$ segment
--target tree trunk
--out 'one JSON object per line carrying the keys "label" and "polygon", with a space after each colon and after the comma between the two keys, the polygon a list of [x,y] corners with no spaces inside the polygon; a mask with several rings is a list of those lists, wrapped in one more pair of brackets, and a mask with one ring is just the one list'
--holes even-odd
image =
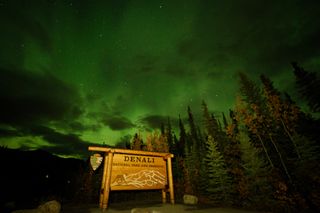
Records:
{"label": "tree trunk", "polygon": [[285,164],[281,154],[271,135],[270,133],[268,134],[271,141],[273,145],[274,146],[277,153],[280,159],[281,164],[284,169],[286,174],[288,178],[290,183],[292,184],[292,182],[293,184],[292,179],[289,173],[286,165]]}
{"label": "tree trunk", "polygon": [[280,118],[280,120],[282,124],[285,131],[292,142],[294,146],[296,152],[299,159],[301,159],[301,156],[296,144],[291,134],[287,128],[282,118]]}
{"label": "tree trunk", "polygon": [[270,164],[273,169],[274,167],[274,166],[271,159],[265,146],[260,135],[258,133],[257,135],[260,141],[264,151]]}

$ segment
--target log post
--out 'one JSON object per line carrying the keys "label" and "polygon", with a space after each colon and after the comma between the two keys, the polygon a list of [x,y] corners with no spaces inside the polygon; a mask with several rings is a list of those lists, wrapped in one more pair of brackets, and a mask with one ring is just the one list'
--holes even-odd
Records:
{"label": "log post", "polygon": [[113,156],[113,152],[108,152],[108,160],[107,171],[105,181],[106,179],[103,192],[102,206],[102,210],[105,211],[108,206],[108,202],[110,190],[111,174],[112,168]]}
{"label": "log post", "polygon": [[166,202],[166,189],[162,189],[162,201],[164,205]]}
{"label": "log post", "polygon": [[174,198],[174,192],[173,181],[172,168],[171,157],[168,157],[167,160],[168,174],[169,184],[169,188],[170,198],[171,204],[174,204],[175,203]]}
{"label": "log post", "polygon": [[99,207],[102,208],[102,205],[104,194],[103,195],[104,191],[105,185],[107,173],[108,160],[108,156],[106,152],[104,155],[104,159],[103,174],[102,178],[101,187],[100,194]]}

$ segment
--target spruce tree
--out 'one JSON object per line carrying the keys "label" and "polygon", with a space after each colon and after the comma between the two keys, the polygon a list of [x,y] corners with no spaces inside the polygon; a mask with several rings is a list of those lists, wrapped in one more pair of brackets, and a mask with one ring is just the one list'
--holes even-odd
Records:
{"label": "spruce tree", "polygon": [[178,154],[178,152],[177,147],[179,143],[179,141],[174,131],[173,133],[173,145],[171,153],[173,153],[176,157]]}
{"label": "spruce tree", "polygon": [[[186,151],[185,157],[187,168],[189,172],[190,176],[189,178],[191,183],[193,193],[196,195],[199,193],[199,183],[200,173],[201,159],[201,155],[200,148],[197,141],[193,140],[193,143],[190,149]],[[190,134],[189,137],[191,137]]]}
{"label": "spruce tree", "polygon": [[220,152],[224,152],[224,148],[226,143],[225,139],[225,135],[218,121],[213,114],[210,114],[206,103],[203,100],[202,104],[203,118],[203,125],[207,136],[211,135],[215,140],[216,142],[217,140],[219,150]]}
{"label": "spruce tree", "polygon": [[188,106],[188,119],[190,130],[190,135],[193,141],[192,143],[195,143],[193,142],[198,140],[198,137],[196,125],[194,121],[194,119],[190,106]]}
{"label": "spruce tree", "polygon": [[218,149],[218,145],[214,138],[209,135],[207,141],[206,140],[207,148],[206,159],[208,176],[207,189],[207,193],[209,194],[209,198],[216,204],[230,204],[230,195],[231,181],[227,171],[225,162],[222,155]]}
{"label": "spruce tree", "polygon": [[294,70],[294,74],[296,78],[296,85],[300,94],[301,98],[307,101],[308,105],[313,112],[315,112],[319,113],[320,111],[320,80],[315,72],[309,72],[300,67],[297,63],[293,62],[292,65]]}
{"label": "spruce tree", "polygon": [[240,88],[240,94],[242,95],[237,97],[236,110],[236,114],[238,122],[243,122],[250,132],[250,136],[255,147],[262,147],[271,166],[273,167],[274,163],[272,158],[274,154],[272,146],[269,142],[268,129],[270,128],[268,122],[267,124],[263,123],[266,121],[265,118],[268,114],[265,109],[266,108],[265,99],[263,98],[261,90],[257,84],[250,79],[243,73],[239,73],[240,81],[239,80]]}
{"label": "spruce tree", "polygon": [[233,135],[237,135],[238,133],[238,122],[236,118],[236,116],[233,110],[229,109],[229,115],[232,122],[231,122],[233,126]]}
{"label": "spruce tree", "polygon": [[198,134],[198,129],[195,124],[193,115],[189,106],[188,109],[188,118],[190,130],[190,134],[188,134],[187,141],[191,144],[185,148],[190,149],[187,152],[186,159],[188,163],[187,162],[187,167],[192,175],[190,178],[190,182],[191,182],[193,189],[193,191],[196,195],[199,191],[199,185],[198,181],[200,174],[199,175],[199,170],[201,162],[200,152],[201,148],[201,141]]}
{"label": "spruce tree", "polygon": [[167,127],[165,130],[165,133],[164,134],[167,140],[167,143],[169,147],[169,152],[171,152],[172,154],[174,144],[173,133],[170,119],[168,116]]}
{"label": "spruce tree", "polygon": [[131,149],[134,150],[141,150],[142,148],[143,143],[141,138],[139,134],[137,133],[135,133],[134,137],[131,143]]}
{"label": "spruce tree", "polygon": [[152,152],[154,151],[154,142],[152,134],[148,133],[150,134],[147,134],[146,139],[146,150]]}
{"label": "spruce tree", "polygon": [[165,126],[163,122],[161,122],[161,124],[160,128],[161,134],[165,134]]}
{"label": "spruce tree", "polygon": [[[292,178],[288,169],[288,166],[283,151],[280,149],[279,142],[276,137],[276,128],[274,128],[274,120],[270,114],[266,100],[265,96],[262,96],[260,88],[247,77],[243,74],[240,75],[240,90],[242,93],[243,99],[247,104],[245,110],[242,110],[242,114],[245,116],[244,120],[249,130],[258,137],[266,152],[268,152],[269,163],[283,171],[290,183],[292,183]],[[250,88],[255,91],[249,91]]]}
{"label": "spruce tree", "polygon": [[[209,185],[208,184],[208,163],[206,159],[206,155],[200,155],[202,156],[199,169],[199,178],[198,182],[199,186],[198,185],[199,191],[198,195],[202,197],[206,198],[210,195],[207,191]],[[200,152],[202,153],[206,153],[207,151],[206,149],[205,152]]]}
{"label": "spruce tree", "polygon": [[226,129],[228,125],[228,122],[224,113],[223,111],[222,114],[223,121],[224,127],[224,129]]}
{"label": "spruce tree", "polygon": [[240,86],[240,93],[242,96],[244,101],[250,105],[254,104],[254,105],[258,106],[261,110],[263,109],[264,101],[262,95],[262,93],[258,85],[253,81],[245,74],[243,73],[239,73],[240,81],[239,80]]}
{"label": "spruce tree", "polygon": [[190,143],[187,143],[187,136],[185,128],[180,116],[179,114],[179,124],[180,136],[178,142],[177,144],[176,142],[176,154],[183,157],[185,152],[185,146]]}
{"label": "spruce tree", "polygon": [[227,128],[226,135],[229,136],[225,138],[227,138],[227,144],[224,150],[224,157],[228,170],[227,170],[229,174],[232,179],[232,187],[233,185],[232,192],[234,204],[238,205],[238,206],[242,205],[242,201],[246,196],[246,190],[244,190],[245,181],[244,174],[244,170],[241,164],[241,150],[239,144],[238,137],[237,139],[238,129],[238,124],[235,118],[233,111],[230,110],[230,116],[232,121]]}
{"label": "spruce tree", "polygon": [[[260,77],[263,84],[263,90],[265,98],[266,98],[267,108],[272,118],[268,118],[273,120],[273,123],[271,123],[270,128],[274,128],[274,132],[281,136],[284,136],[292,142],[290,143],[279,143],[280,146],[283,146],[283,149],[291,150],[295,150],[295,153],[299,160],[301,158],[300,154],[293,136],[296,132],[295,130],[300,112],[298,107],[292,103],[288,102],[284,102],[281,97],[281,93],[273,87],[273,83],[267,76],[261,75]],[[279,138],[278,142],[279,141],[287,142],[284,138]],[[277,131],[278,129],[282,129],[282,131]],[[294,157],[296,156],[291,156]]]}
{"label": "spruce tree", "polygon": [[189,174],[186,161],[186,154],[188,151],[186,144],[187,144],[187,134],[183,123],[180,114],[179,116],[179,139],[176,139],[175,145],[175,152],[174,163],[176,166],[176,170],[174,170],[175,174],[177,175],[173,176],[176,178],[175,185],[178,196],[181,195],[181,198],[184,193],[190,194],[194,193],[192,191]]}
{"label": "spruce tree", "polygon": [[207,133],[207,135],[211,135],[212,137],[216,137],[218,130],[218,125],[215,119],[214,121],[212,116],[211,118],[206,102],[205,104],[204,100],[202,103],[203,117],[203,121],[205,129]]}
{"label": "spruce tree", "polygon": [[301,135],[294,135],[296,142],[297,140],[297,145],[301,155],[301,160],[294,163],[294,169],[293,173],[295,178],[296,188],[306,201],[306,202],[311,210],[312,208],[315,213],[320,209],[320,202],[315,198],[320,196],[320,192],[316,186],[320,186],[320,168],[319,164],[320,156],[320,145],[306,137]]}
{"label": "spruce tree", "polygon": [[197,169],[197,168],[194,162],[195,162],[195,157],[192,146],[189,148],[186,146],[184,150],[184,159],[183,164],[184,178],[185,190],[185,194],[191,194],[195,195],[196,193],[195,176]]}
{"label": "spruce tree", "polygon": [[[265,140],[263,136],[264,132],[259,130],[260,127],[256,117],[249,112],[248,107],[241,98],[242,97],[237,97],[235,112],[237,122],[242,124],[248,129],[250,136],[250,138],[255,147],[260,148],[264,151],[265,156],[269,163],[271,167],[274,167],[274,165],[271,154],[270,147]],[[234,125],[229,125],[230,130],[229,128],[228,132],[234,132]]]}
{"label": "spruce tree", "polygon": [[151,138],[153,146],[153,151],[157,152],[161,152],[168,153],[169,151],[169,147],[166,135],[160,134],[156,131],[151,134]]}
{"label": "spruce tree", "polygon": [[237,137],[240,142],[242,166],[244,168],[244,172],[246,183],[243,188],[244,194],[242,195],[246,195],[244,202],[246,206],[252,207],[256,209],[262,209],[266,207],[272,203],[272,197],[273,189],[269,183],[268,179],[271,173],[271,168],[267,162],[261,157],[260,150],[255,147],[251,144],[250,139],[244,129],[238,133]]}
{"label": "spruce tree", "polygon": [[206,156],[203,154],[201,153],[206,153],[207,149],[206,143],[206,139],[203,135],[200,128],[198,128],[199,146],[199,151],[197,154],[197,158],[199,162],[199,168],[198,166],[199,174],[198,180],[197,182],[198,196],[207,196],[206,190],[208,186],[206,180],[208,178],[207,167]]}

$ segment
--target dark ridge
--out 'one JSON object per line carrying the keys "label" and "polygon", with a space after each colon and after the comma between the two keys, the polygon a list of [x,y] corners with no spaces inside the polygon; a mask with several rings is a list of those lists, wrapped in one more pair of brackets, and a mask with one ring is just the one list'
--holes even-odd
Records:
{"label": "dark ridge", "polygon": [[0,212],[11,212],[7,209],[26,208],[32,208],[44,201],[50,199],[56,199],[62,202],[66,202],[72,199],[81,186],[81,177],[85,169],[86,165],[84,161],[78,159],[68,158],[61,158],[43,150],[26,151],[17,149],[11,149],[3,147],[0,147],[0,166],[1,170],[0,181]]}

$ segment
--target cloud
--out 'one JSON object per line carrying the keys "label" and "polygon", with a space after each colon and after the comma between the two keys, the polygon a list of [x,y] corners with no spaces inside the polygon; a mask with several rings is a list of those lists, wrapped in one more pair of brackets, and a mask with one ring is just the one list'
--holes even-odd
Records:
{"label": "cloud", "polygon": [[[37,145],[41,148],[56,154],[71,155],[75,153],[83,156],[87,153],[87,148],[91,143],[81,139],[79,134],[65,133],[69,131],[78,133],[83,131],[96,129],[97,125],[85,125],[76,120],[81,117],[83,113],[82,107],[83,105],[81,97],[73,87],[60,80],[54,76],[48,73],[32,73],[25,70],[2,69],[0,71],[0,100],[1,104],[0,117],[0,138],[10,138],[29,136],[40,136],[44,140],[50,144],[49,146]],[[34,142],[30,141],[22,145],[25,146],[31,145]],[[56,131],[62,129],[64,133]]]}
{"label": "cloud", "polygon": [[98,124],[92,125],[85,125],[82,123],[78,121],[73,121],[69,123],[68,122],[68,127],[69,127],[71,131],[81,132],[89,130],[90,131],[96,131],[102,126]]}
{"label": "cloud", "polygon": [[151,131],[153,129],[160,129],[162,124],[165,125],[169,124],[168,123],[168,117],[170,120],[170,122],[173,127],[177,125],[178,123],[178,119],[166,116],[160,115],[147,115],[139,119],[139,123],[141,123],[144,128]]}
{"label": "cloud", "polygon": [[[67,156],[74,157],[86,158],[89,154],[88,149],[89,146],[100,146],[97,144],[81,139],[81,135],[70,133],[59,132],[59,131],[53,128],[42,125],[35,125],[31,124],[31,125],[15,129],[11,128],[4,127],[0,128],[0,138],[24,138],[24,142],[20,144],[20,149],[29,150],[31,147],[48,151],[54,154]],[[41,143],[32,139],[33,137],[40,138],[44,141],[47,143]]]}
{"label": "cloud", "polygon": [[129,119],[120,115],[106,115],[102,121],[103,123],[111,129],[114,130],[123,130],[128,129],[136,127],[135,126]]}
{"label": "cloud", "polygon": [[72,156],[77,155],[81,157],[84,157],[88,155],[88,146],[98,145],[87,141],[85,141],[80,138],[80,135],[67,133],[62,133],[48,127],[39,125],[34,125],[27,128],[29,129],[25,128],[19,131],[25,136],[40,136],[50,144],[48,145],[41,145],[37,148],[43,149],[50,152],[55,154]]}
{"label": "cloud", "polygon": [[68,118],[70,119],[74,119],[78,117],[82,114],[81,103],[81,98],[74,88],[48,73],[41,74],[35,73],[31,73],[25,70],[15,70],[1,69],[0,67],[0,100],[1,104],[0,117],[0,124],[8,124],[14,126],[28,125],[31,123],[42,123],[56,121],[62,121]]}
{"label": "cloud", "polygon": [[0,138],[10,137],[21,136],[23,135],[18,131],[14,129],[10,128],[2,127],[0,127]]}
{"label": "cloud", "polygon": [[55,133],[54,131],[50,134],[43,135],[43,137],[46,141],[50,142],[53,146],[47,146],[41,147],[44,149],[50,152],[62,155],[74,155],[87,156],[88,154],[88,148],[89,146],[98,145],[87,141],[80,139],[78,135],[72,134],[64,134],[56,132]]}

